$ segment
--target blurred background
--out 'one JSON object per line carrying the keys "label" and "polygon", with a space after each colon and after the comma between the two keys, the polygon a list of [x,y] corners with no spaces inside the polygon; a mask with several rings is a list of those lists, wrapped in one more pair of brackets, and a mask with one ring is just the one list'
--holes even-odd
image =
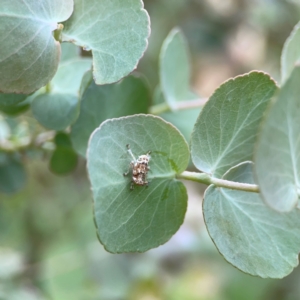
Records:
{"label": "blurred background", "polygon": [[[124,300],[128,299],[149,300],[261,300],[300,300],[300,269],[295,270],[291,275],[281,280],[260,279],[243,274],[226,262],[218,252],[207,234],[202,216],[201,207],[204,186],[187,182],[189,197],[188,210],[184,224],[167,244],[143,254],[127,254],[113,255],[106,252],[97,240],[92,215],[92,198],[83,160],[79,161],[76,171],[67,177],[60,177],[52,174],[48,169],[49,157],[41,154],[31,159],[29,154],[25,158],[28,175],[25,189],[16,194],[10,195],[0,194],[0,300],[67,300]],[[146,75],[153,92],[158,82],[158,57],[162,42],[173,27],[179,26],[186,36],[190,49],[193,74],[192,84],[194,91],[206,98],[224,81],[233,76],[255,70],[267,71],[277,81],[280,77],[280,56],[283,44],[294,26],[300,19],[300,1],[293,0],[144,0],[145,6],[150,15],[152,26],[152,31],[147,52],[139,64],[138,71]]]}

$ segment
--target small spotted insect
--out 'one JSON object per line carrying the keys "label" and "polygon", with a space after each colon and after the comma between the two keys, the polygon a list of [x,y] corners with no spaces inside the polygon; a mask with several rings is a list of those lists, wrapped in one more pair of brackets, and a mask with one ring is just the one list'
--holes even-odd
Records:
{"label": "small spotted insect", "polygon": [[132,176],[132,180],[130,188],[132,190],[134,189],[134,185],[144,186],[148,186],[149,182],[148,180],[147,182],[147,176],[148,172],[150,169],[149,164],[148,166],[151,157],[150,156],[151,151],[149,151],[144,155],[140,155],[137,160],[131,151],[129,143],[126,146],[128,152],[131,156],[133,160],[130,163],[130,167],[131,169],[127,172],[122,175],[127,176],[131,170]]}

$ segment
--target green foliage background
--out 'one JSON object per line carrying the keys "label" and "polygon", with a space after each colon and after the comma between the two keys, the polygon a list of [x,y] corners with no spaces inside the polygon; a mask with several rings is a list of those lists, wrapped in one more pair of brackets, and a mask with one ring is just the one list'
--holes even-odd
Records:
{"label": "green foliage background", "polygon": [[[188,209],[184,225],[166,245],[142,254],[120,254],[116,256],[106,252],[96,239],[95,227],[91,217],[93,212],[92,199],[83,158],[77,155],[70,146],[76,138],[73,129],[71,136],[52,134],[53,142],[43,144],[42,152],[31,146],[25,154],[22,148],[29,133],[38,134],[45,130],[33,119],[30,112],[17,116],[28,109],[31,99],[22,102],[22,96],[16,96],[0,106],[0,138],[9,134],[12,145],[21,148],[20,155],[0,153],[0,191],[11,193],[23,187],[22,191],[12,195],[0,194],[0,299],[29,299],[142,299],[148,297],[155,299],[289,299],[297,299],[300,293],[298,283],[300,275],[298,269],[281,281],[259,279],[241,273],[223,260],[207,235],[201,212],[201,199],[205,188],[200,185],[187,184],[189,198]],[[277,81],[280,77],[280,53],[284,42],[299,19],[300,7],[296,1],[223,1],[145,0],[145,6],[151,18],[151,34],[147,51],[138,66],[138,72],[144,74],[147,79],[151,95],[146,95],[145,86],[141,78],[139,93],[149,102],[160,80],[159,71],[159,54],[163,41],[173,27],[180,27],[185,36],[191,51],[192,87],[200,96],[208,97],[225,79],[257,69],[266,71]],[[77,48],[65,44],[60,66],[49,87],[53,92],[53,97],[59,97],[61,91],[68,88],[68,97],[73,104],[70,113],[62,118],[66,123],[43,124],[46,128],[60,130],[70,125],[75,129],[83,118],[92,122],[91,114],[82,115],[74,122],[79,104],[74,99],[84,73],[89,69],[91,62],[91,51],[79,52]],[[160,115],[177,126],[188,139],[199,112],[188,111]],[[94,101],[88,98],[88,89],[95,89],[86,73],[81,91],[87,101]],[[138,111],[133,111],[129,105],[124,115],[147,111],[142,104]],[[35,103],[41,95],[33,100],[33,115],[43,113]],[[84,157],[87,140],[76,149]],[[133,75],[123,80],[119,85],[128,80],[140,80],[140,75]],[[223,234],[217,228],[211,228],[210,236]],[[118,88],[111,86],[109,93],[118,94]],[[192,121],[182,123],[182,113]],[[56,177],[49,170],[57,174],[72,174],[65,177]],[[211,186],[207,193],[218,193]],[[127,96],[134,102],[129,87]],[[168,98],[162,85],[162,97]],[[184,90],[188,98],[195,95]],[[27,174],[26,179],[24,167],[20,162],[24,163]],[[12,177],[12,184],[5,183]],[[205,204],[203,209],[212,209]],[[79,78],[67,76],[77,74]],[[110,117],[121,117],[119,113]],[[89,135],[78,130],[78,134]],[[105,95],[106,91],[102,90],[98,92]],[[100,73],[99,78],[107,77]],[[9,160],[9,173],[6,165]],[[90,46],[81,44],[89,50]],[[8,117],[17,114],[16,118]],[[287,70],[290,62],[286,62]],[[60,161],[67,162],[63,166]],[[229,193],[222,197],[230,197]]]}

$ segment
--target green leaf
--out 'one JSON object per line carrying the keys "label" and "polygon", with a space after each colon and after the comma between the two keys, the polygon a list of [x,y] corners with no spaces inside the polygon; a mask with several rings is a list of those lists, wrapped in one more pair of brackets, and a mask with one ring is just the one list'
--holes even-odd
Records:
{"label": "green leaf", "polygon": [[15,155],[6,154],[2,152],[0,152],[0,192],[9,194],[14,193],[18,191],[24,187],[26,180],[26,174],[23,165]]}
{"label": "green leaf", "polygon": [[59,175],[67,175],[73,171],[76,167],[77,165],[78,157],[76,153],[72,148],[71,140],[69,135],[63,132],[58,132],[55,136],[54,141],[56,145],[56,148],[53,153],[50,160],[49,164],[49,168],[54,174]]}
{"label": "green leaf", "polygon": [[32,102],[32,111],[34,116],[44,127],[55,130],[62,130],[73,123],[78,116],[79,112],[79,107],[78,100],[75,95],[65,94],[43,94],[36,97]]}
{"label": "green leaf", "polygon": [[282,84],[286,81],[291,74],[296,64],[296,63],[300,61],[300,21],[294,28],[288,39],[286,41],[284,45],[281,57],[281,78]]}
{"label": "green leaf", "polygon": [[16,116],[22,113],[23,113],[29,109],[30,105],[27,101],[25,101],[20,103],[19,103],[15,105],[9,106],[1,106],[0,104],[0,111],[4,113],[9,116]]}
{"label": "green leaf", "polygon": [[[229,263],[246,273],[253,275],[262,277],[281,278],[288,275],[298,264],[298,254],[300,250],[300,211],[284,214],[278,213],[264,205],[258,194],[215,187],[211,185],[205,193],[203,207],[203,212],[206,225],[209,233],[219,251]],[[239,182],[253,184],[252,168],[252,164],[245,162],[231,169],[224,177],[224,179]]]}
{"label": "green leaf", "polygon": [[85,72],[91,69],[92,60],[88,58],[76,58],[65,61],[60,64],[57,72],[51,82],[51,93],[72,94],[78,97],[80,85]]}
{"label": "green leaf", "polygon": [[269,101],[276,89],[275,83],[268,75],[258,72],[251,72],[251,73],[231,79],[220,86],[211,97],[202,110],[195,125],[191,140],[191,153],[193,162],[198,169],[217,177],[221,176],[230,168],[241,162],[252,159],[254,144],[261,119]]}
{"label": "green leaf", "polygon": [[69,60],[76,59],[80,58],[80,48],[77,46],[71,43],[66,42],[61,44],[61,58],[60,62],[64,62]]}
{"label": "green leaf", "polygon": [[187,109],[176,111],[168,112],[160,114],[160,117],[173,124],[183,135],[187,141],[190,141],[192,132],[194,127],[194,125],[198,117],[201,110],[201,108],[196,108],[192,109]]}
{"label": "green leaf", "polygon": [[105,0],[99,1],[79,0],[75,0],[74,12],[69,20],[65,23],[65,27],[63,31],[63,40],[72,42],[83,47],[87,50],[92,50],[93,54],[93,73],[96,84],[104,84],[116,82],[128,74],[135,69],[139,60],[143,54],[147,46],[147,41],[150,31],[150,21],[147,13],[143,8],[143,4],[141,0]]}
{"label": "green leaf", "polygon": [[63,146],[58,146],[55,150],[52,155],[50,160],[49,167],[52,172],[58,175],[66,175],[73,171],[76,167],[78,158],[76,153],[72,148]]}
{"label": "green leaf", "polygon": [[71,139],[70,141],[70,136],[64,132],[57,132],[55,136],[54,141],[57,147],[64,147],[71,148],[72,146]]}
{"label": "green leaf", "polygon": [[279,211],[289,211],[298,204],[300,185],[300,152],[299,135],[300,113],[300,84],[300,66],[295,68],[290,77],[284,85],[273,102],[266,116],[258,138],[255,156],[255,172],[262,196],[268,205]]}
{"label": "green leaf", "polygon": [[91,134],[101,123],[107,119],[140,113],[146,113],[150,101],[150,97],[147,84],[143,78],[131,75],[122,80],[121,82],[109,85],[97,86],[91,78],[88,84],[84,84],[86,88],[83,94],[81,101],[80,115],[75,123],[72,127],[71,138],[73,145],[76,151],[83,156],[85,156],[88,140]]}
{"label": "green leaf", "polygon": [[42,1],[34,0],[29,1],[9,0],[5,0],[1,2],[0,11],[0,35],[1,39],[0,62],[0,91],[7,93],[31,93],[48,83],[54,75],[58,66],[60,55],[60,44],[54,40],[52,32],[57,29],[58,23],[69,18],[72,12],[73,6],[73,0],[46,0]]}
{"label": "green leaf", "polygon": [[[183,135],[187,141],[190,141],[191,135],[194,125],[201,110],[200,106],[199,108],[186,109],[171,111],[159,114],[159,116],[163,118],[165,120],[173,124]],[[154,93],[153,99],[153,103],[155,104],[159,104],[165,102],[165,99],[159,86],[157,86]]]}
{"label": "green leaf", "polygon": [[11,106],[11,105],[15,105],[25,100],[28,96],[29,95],[21,94],[8,94],[0,93],[0,107]]}
{"label": "green leaf", "polygon": [[0,111],[5,113],[5,114],[14,116],[25,111],[29,108],[29,104],[25,101],[28,96],[29,95],[21,94],[6,94],[0,93]]}
{"label": "green leaf", "polygon": [[195,95],[192,94],[190,90],[190,66],[188,48],[187,44],[184,37],[182,33],[179,29],[175,28],[170,32],[168,36],[165,40],[162,47],[160,55],[160,83],[163,94],[167,102],[171,108],[176,108],[176,101],[181,101],[194,99]]}
{"label": "green leaf", "polygon": [[49,165],[49,168],[54,174],[59,175],[67,175],[73,171],[76,167],[78,158],[76,152],[73,150],[71,141],[69,135],[63,132],[58,132],[55,136],[54,140],[56,147],[56,148],[52,154]]}
{"label": "green leaf", "polygon": [[[187,202],[187,194],[184,185],[179,181],[175,179],[175,174],[184,171],[189,161],[189,151],[188,146],[183,137],[171,124],[164,121],[160,118],[149,115],[137,115],[104,121],[92,134],[87,153],[87,167],[94,197],[95,221],[100,241],[108,251],[113,253],[128,252],[142,252],[158,246],[169,240],[182,224],[186,210]],[[150,170],[147,176],[150,182],[149,187],[143,186],[135,186],[133,190],[130,189],[131,182],[130,173],[127,177],[122,174],[127,171],[132,160],[126,147],[129,143],[133,153],[136,157],[151,151]]]}

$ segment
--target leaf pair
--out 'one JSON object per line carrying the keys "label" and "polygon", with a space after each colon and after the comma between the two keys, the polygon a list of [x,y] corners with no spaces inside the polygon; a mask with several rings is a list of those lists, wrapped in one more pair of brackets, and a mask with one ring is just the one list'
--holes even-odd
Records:
{"label": "leaf pair", "polygon": [[[140,115],[106,121],[94,133],[91,138],[88,151],[88,169],[95,201],[95,220],[99,237],[107,250],[113,252],[145,251],[166,242],[178,229],[183,221],[187,199],[185,188],[176,179],[176,175],[185,170],[189,157],[189,153],[186,143],[180,133],[170,125],[157,117]],[[229,262],[245,272],[263,277],[282,277],[289,273],[297,264],[300,240],[294,238],[298,235],[297,226],[293,229],[299,218],[297,212],[287,215],[282,215],[265,206],[257,194],[223,189],[212,186],[206,191],[203,211],[208,230],[218,249]],[[210,99],[202,111],[195,125],[191,140],[192,158],[196,167],[216,177],[238,182],[253,183],[252,174],[252,165],[247,164],[235,167],[245,161],[252,159],[260,124],[270,100],[277,88],[274,82],[268,75],[256,71],[228,81],[221,86]],[[149,188],[142,186],[130,191],[130,178],[122,176],[132,159],[126,151],[126,144],[130,144],[134,155],[139,156],[150,150],[153,152],[150,163],[151,171],[148,176],[151,181]]]}
{"label": "leaf pair", "polygon": [[126,1],[110,0],[102,1],[74,0],[48,0],[40,1],[36,0],[30,1],[6,0],[0,4],[0,35],[2,39],[0,55],[0,91],[7,93],[22,93],[29,94],[47,84],[57,71],[60,55],[60,46],[51,33],[58,28],[58,22],[66,21],[62,33],[62,41],[72,42],[93,52],[94,76],[97,84],[102,84],[116,82],[129,73],[134,69],[146,48],[149,34],[149,18],[141,0]]}

